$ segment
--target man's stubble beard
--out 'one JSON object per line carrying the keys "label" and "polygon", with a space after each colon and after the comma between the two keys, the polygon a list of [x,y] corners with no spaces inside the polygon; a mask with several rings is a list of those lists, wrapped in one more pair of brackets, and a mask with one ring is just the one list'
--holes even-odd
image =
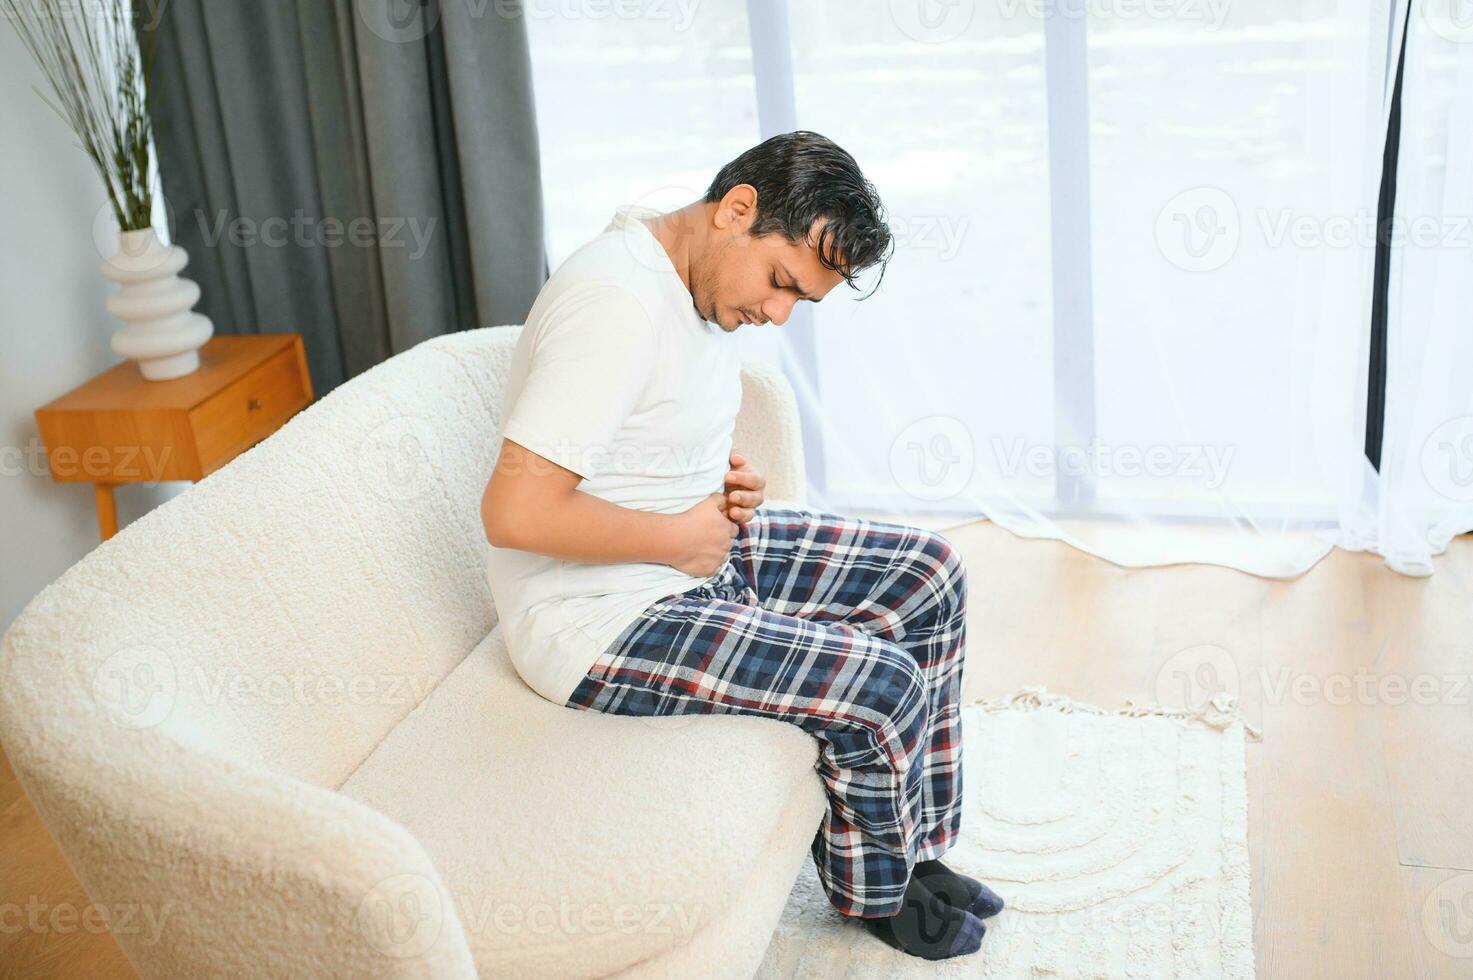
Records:
{"label": "man's stubble beard", "polygon": [[[724,330],[727,328],[720,322],[716,298],[719,293],[720,278],[716,271],[719,264],[716,260],[730,247],[730,241],[722,243],[715,255],[705,256],[692,278],[693,291],[692,296],[698,315]],[[709,304],[706,310],[701,309],[701,302]]]}

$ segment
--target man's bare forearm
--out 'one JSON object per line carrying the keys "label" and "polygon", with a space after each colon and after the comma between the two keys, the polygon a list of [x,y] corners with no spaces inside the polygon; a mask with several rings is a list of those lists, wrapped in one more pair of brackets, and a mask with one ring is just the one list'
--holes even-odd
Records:
{"label": "man's bare forearm", "polygon": [[494,544],[581,563],[609,563],[648,562],[674,565],[682,557],[676,516],[623,507],[593,495],[574,490],[564,494],[521,502],[511,509]]}

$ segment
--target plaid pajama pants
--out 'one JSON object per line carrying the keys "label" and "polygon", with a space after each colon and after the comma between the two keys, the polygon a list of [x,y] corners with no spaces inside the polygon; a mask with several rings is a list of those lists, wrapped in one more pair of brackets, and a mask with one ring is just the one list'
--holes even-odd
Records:
{"label": "plaid pajama pants", "polygon": [[784,508],[763,508],[739,528],[728,559],[713,582],[656,600],[610,644],[571,695],[567,706],[625,715],[744,713],[788,721],[817,736],[822,750],[815,766],[825,782],[830,805],[810,847],[821,884],[834,907],[847,916],[879,917],[898,913],[914,862],[939,857],[953,844],[960,827],[962,792],[960,694],[965,636],[965,571],[957,552],[939,534],[908,526]]}

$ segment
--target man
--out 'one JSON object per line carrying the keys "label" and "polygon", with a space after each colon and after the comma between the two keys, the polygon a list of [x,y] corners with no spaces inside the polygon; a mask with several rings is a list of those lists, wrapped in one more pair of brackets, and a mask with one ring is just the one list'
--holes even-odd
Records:
{"label": "man", "polygon": [[539,694],[559,705],[629,715],[740,713],[783,719],[817,735],[830,806],[810,850],[831,904],[897,948],[932,960],[975,951],[1001,900],[983,885],[949,870],[937,859],[955,842],[961,816],[959,692],[965,632],[965,569],[943,537],[917,528],[782,508],[761,508],[766,481],[730,443],[741,396],[736,330],[742,325],[784,324],[798,300],[819,301],[836,286],[887,260],[892,241],[877,194],[849,154],[817,133],[793,132],[769,139],[721,168],[703,199],[666,215],[621,208],[604,232],[570,256],[542,288],[515,350],[504,397],[500,456],[483,498],[489,581],[515,669]]}

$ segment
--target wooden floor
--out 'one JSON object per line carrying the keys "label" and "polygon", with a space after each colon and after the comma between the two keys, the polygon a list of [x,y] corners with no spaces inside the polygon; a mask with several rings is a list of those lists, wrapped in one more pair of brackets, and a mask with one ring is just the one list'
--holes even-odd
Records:
{"label": "wooden floor", "polygon": [[[1265,978],[1473,978],[1473,539],[1457,539],[1430,580],[1399,577],[1373,556],[1334,552],[1296,582],[1273,582],[1210,566],[1126,571],[1052,542],[1019,540],[993,525],[981,523],[945,531],[967,557],[971,611],[966,683],[968,698],[1006,694],[1031,684],[1110,708],[1128,699],[1181,704],[1219,688],[1234,692],[1264,739],[1248,746],[1253,905],[1258,975]],[[0,976],[97,978],[132,975],[110,936],[50,928],[45,911],[17,930],[28,907],[87,909],[87,901],[9,771],[0,759]]]}
{"label": "wooden floor", "polygon": [[0,752],[0,978],[99,978],[136,976],[114,940],[105,932],[88,931],[87,924],[97,923],[97,913],[86,911],[92,906],[17,783],[7,758]]}

